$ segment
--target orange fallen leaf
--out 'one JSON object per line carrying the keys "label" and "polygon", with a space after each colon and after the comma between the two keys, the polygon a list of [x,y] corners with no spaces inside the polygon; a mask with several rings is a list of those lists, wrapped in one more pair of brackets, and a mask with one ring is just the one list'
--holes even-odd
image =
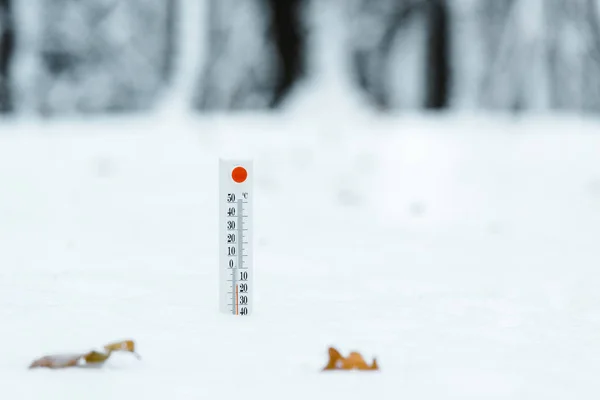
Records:
{"label": "orange fallen leaf", "polygon": [[111,353],[109,352],[116,351],[124,351],[129,352],[133,354],[138,358],[142,358],[135,352],[135,344],[133,340],[123,340],[125,341],[121,341],[108,344],[104,346],[105,351]]}
{"label": "orange fallen leaf", "polygon": [[48,368],[55,369],[72,367],[101,366],[110,357],[113,352],[122,351],[133,353],[139,360],[140,356],[135,351],[135,343],[131,340],[116,342],[104,346],[104,352],[96,351],[90,351],[86,353],[48,355],[35,360],[30,364],[29,369],[38,368]]}
{"label": "orange fallen leaf", "polygon": [[324,372],[326,370],[379,370],[379,368],[376,359],[374,358],[372,364],[368,365],[360,353],[356,352],[351,352],[347,357],[343,357],[337,349],[330,347],[328,351],[329,353],[329,360],[327,365],[323,368]]}

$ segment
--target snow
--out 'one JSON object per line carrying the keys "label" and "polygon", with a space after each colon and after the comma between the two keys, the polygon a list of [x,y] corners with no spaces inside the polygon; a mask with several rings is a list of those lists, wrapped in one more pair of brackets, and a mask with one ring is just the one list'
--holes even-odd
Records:
{"label": "snow", "polygon": [[[281,113],[191,116],[185,109],[194,86],[194,66],[204,58],[204,44],[187,40],[177,64],[181,72],[160,111],[153,116],[41,120],[26,117],[0,121],[0,342],[4,345],[0,362],[0,398],[5,399],[117,400],[144,399],[321,399],[597,399],[600,387],[595,375],[600,366],[600,307],[597,239],[600,234],[600,121],[557,114],[514,118],[495,114],[375,115],[364,111],[361,97],[352,95],[342,58],[341,14],[332,13],[333,3],[318,3],[315,36],[311,37],[311,73]],[[253,315],[238,319],[218,313],[218,158],[253,158],[255,171],[255,292]],[[142,359],[116,353],[103,369],[26,370],[32,360],[46,354],[85,351],[128,337],[134,339]],[[377,356],[380,372],[321,373],[331,345],[343,352],[360,351],[368,361]],[[201,35],[191,16],[203,15],[204,7],[187,0],[183,36]]]}
{"label": "snow", "polygon": [[[196,399],[200,398],[297,399],[313,398],[510,399],[596,398],[600,388],[595,375],[600,365],[597,237],[600,233],[600,164],[597,159],[599,122],[566,116],[538,117],[516,120],[492,115],[473,117],[467,115],[374,117],[363,113],[341,121],[323,114],[307,120],[284,114],[276,116],[147,117],[88,121],[5,121],[0,124],[0,286],[1,391],[3,399]],[[255,282],[257,289],[254,314],[247,319],[218,314],[217,173],[218,157],[251,156],[255,163]],[[104,370],[26,370],[32,359],[53,352],[83,351],[123,338],[135,338],[142,360],[124,355],[111,359]],[[330,344],[345,354],[356,349],[368,359],[377,356],[380,373],[321,373]]]}

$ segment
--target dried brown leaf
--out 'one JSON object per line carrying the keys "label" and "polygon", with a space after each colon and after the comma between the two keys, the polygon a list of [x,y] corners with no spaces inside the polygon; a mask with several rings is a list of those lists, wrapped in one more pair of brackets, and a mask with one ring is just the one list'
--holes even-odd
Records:
{"label": "dried brown leaf", "polygon": [[343,357],[337,349],[330,347],[328,351],[329,355],[329,359],[327,364],[322,370],[380,370],[375,358],[371,364],[372,365],[367,364],[361,354],[357,352],[351,352],[348,357]]}
{"label": "dried brown leaf", "polygon": [[33,361],[29,368],[50,368],[54,369],[58,368],[94,366],[101,366],[110,357],[113,352],[120,351],[130,352],[138,358],[141,358],[135,351],[135,344],[133,340],[126,340],[107,344],[104,348],[105,352],[97,351],[94,350],[86,353],[74,354],[70,354],[48,355]]}

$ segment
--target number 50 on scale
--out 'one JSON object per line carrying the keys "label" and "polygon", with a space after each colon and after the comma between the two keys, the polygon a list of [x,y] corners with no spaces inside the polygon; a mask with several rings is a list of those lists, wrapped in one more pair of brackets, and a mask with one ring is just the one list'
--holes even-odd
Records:
{"label": "number 50 on scale", "polygon": [[221,312],[232,315],[241,316],[250,315],[252,310],[252,300],[254,292],[253,283],[252,252],[252,209],[253,193],[252,188],[253,174],[252,161],[234,160],[221,160],[219,167],[219,264],[220,294],[219,307]]}

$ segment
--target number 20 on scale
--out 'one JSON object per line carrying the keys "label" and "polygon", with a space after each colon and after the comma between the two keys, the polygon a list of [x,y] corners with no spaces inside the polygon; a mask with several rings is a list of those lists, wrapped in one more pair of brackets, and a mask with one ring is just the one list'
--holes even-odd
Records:
{"label": "number 20 on scale", "polygon": [[251,315],[253,291],[252,280],[253,276],[252,259],[252,205],[253,195],[252,190],[253,170],[251,161],[227,160],[220,160],[219,207],[220,215],[219,219],[220,257],[219,267],[220,281],[220,311],[227,314],[239,316]]}

